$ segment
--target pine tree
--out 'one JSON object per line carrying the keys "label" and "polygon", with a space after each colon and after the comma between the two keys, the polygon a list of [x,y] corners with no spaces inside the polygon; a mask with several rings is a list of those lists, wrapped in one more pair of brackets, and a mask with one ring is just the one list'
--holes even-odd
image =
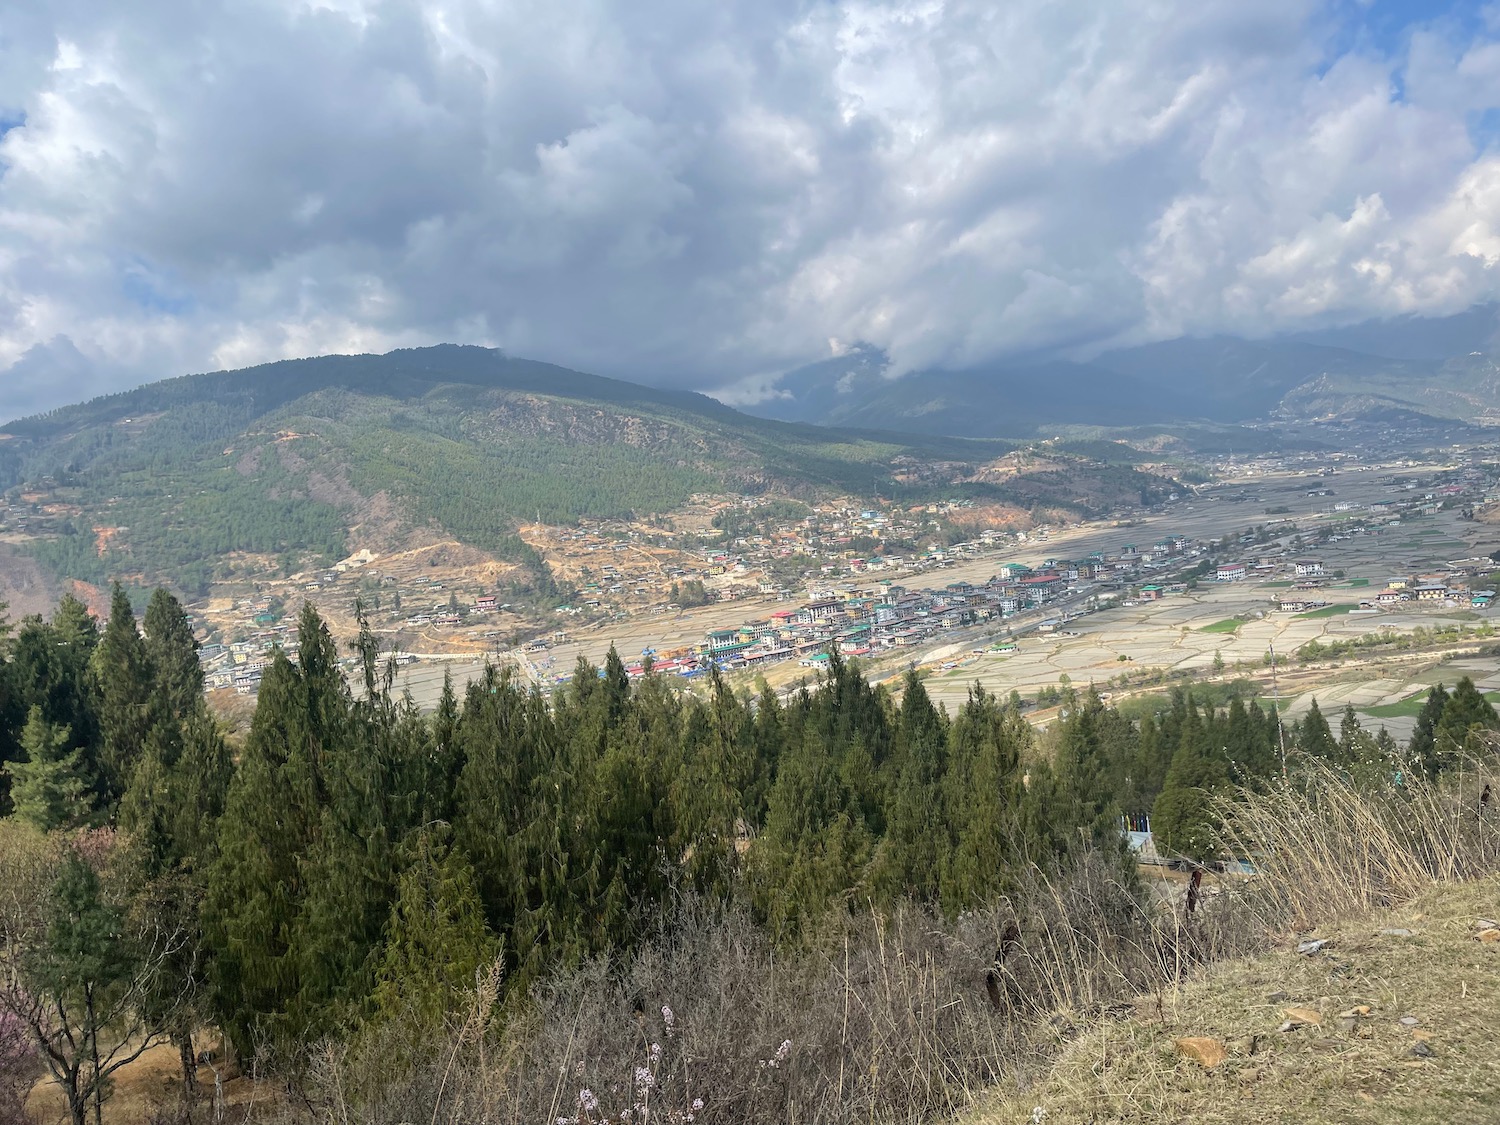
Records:
{"label": "pine tree", "polygon": [[82,775],[81,755],[78,750],[69,748],[71,732],[65,727],[57,727],[47,721],[40,706],[32,706],[20,739],[24,758],[6,765],[5,771],[11,782],[11,797],[16,817],[46,832],[84,822],[89,812],[88,788]]}
{"label": "pine tree", "polygon": [[1435,731],[1433,757],[1437,770],[1451,768],[1463,755],[1475,753],[1480,746],[1475,735],[1500,727],[1500,720],[1495,709],[1478,689],[1470,677],[1464,676],[1458,681],[1443,710]]}
{"label": "pine tree", "polygon": [[71,848],[65,854],[47,909],[45,931],[19,964],[19,987],[0,993],[0,1002],[25,1026],[33,1041],[42,1046],[39,1056],[67,1102],[72,1125],[85,1125],[91,1113],[96,1125],[111,1088],[111,1076],[157,1043],[173,1013],[170,1005],[142,1001],[156,994],[155,980],[165,954],[181,936],[147,912],[131,917],[106,895],[96,872]]}

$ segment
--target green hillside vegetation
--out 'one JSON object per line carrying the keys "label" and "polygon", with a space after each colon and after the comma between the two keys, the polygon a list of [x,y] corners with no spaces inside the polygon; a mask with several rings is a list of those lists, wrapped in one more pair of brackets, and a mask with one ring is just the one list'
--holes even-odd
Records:
{"label": "green hillside vegetation", "polygon": [[[660,514],[682,507],[694,493],[778,491],[807,498],[877,489],[886,499],[975,498],[1082,510],[1164,492],[1171,483],[1122,466],[1079,461],[1077,473],[1054,473],[1004,486],[961,482],[963,465],[977,465],[1012,448],[998,443],[840,431],[752,418],[698,394],[650,389],[474,348],[438,347],[377,356],[327,357],[171,380],[8,424],[0,450],[0,486],[15,496],[24,485],[80,510],[35,550],[52,573],[97,582],[121,575],[140,583],[163,580],[198,595],[222,574],[222,556],[235,551],[283,558],[287,569],[344,553],[350,528],[368,519],[372,498],[384,497],[379,532],[394,537],[411,528],[433,526],[475,547],[539,567],[516,533],[519,523]],[[896,460],[942,462],[949,470],[920,485],[900,485],[892,474]],[[101,547],[95,528],[120,529]]]}
{"label": "green hillside vegetation", "polygon": [[1235,633],[1244,622],[1242,618],[1236,617],[1217,621],[1199,628],[1199,631],[1211,633]]}
{"label": "green hillside vegetation", "polygon": [[[1266,930],[1213,913],[1185,921],[1161,910],[1125,855],[1119,818],[1149,812],[1162,851],[1195,860],[1270,846],[1237,802],[1310,800],[1329,779],[1409,804],[1455,777],[1470,783],[1500,719],[1469,681],[1431,692],[1408,748],[1366,731],[1347,708],[1335,732],[1316,706],[1284,733],[1290,781],[1283,782],[1278,717],[1222,684],[1223,705],[1178,690],[1135,719],[1069,687],[1058,719],[1039,735],[1009,702],[975,689],[952,716],[934,706],[914,674],[892,695],[834,656],[818,684],[790,696],[736,694],[716,678],[703,698],[679,694],[653,673],[633,683],[613,652],[602,669],[580,662],[571,684],[549,701],[493,671],[425,716],[400,697],[368,631],[344,661],[314,609],[303,610],[294,661],[276,656],[243,743],[228,744],[206,711],[192,634],[180,603],[158,590],[140,623],[120,589],[102,627],[73,599],[5,634],[0,674],[0,961],[0,1009],[52,1049],[6,1071],[53,1082],[76,1125],[92,1118],[136,1047],[171,1040],[187,1060],[177,1095],[192,1101],[194,1045],[212,1028],[292,1097],[289,1121],[343,1098],[338,1120],[555,1120],[558,1094],[601,1121],[592,1104],[706,1121],[909,1120],[954,1113],[1034,1051],[1059,1005],[1110,1003],[1166,984],[1176,969],[1245,952]],[[1467,856],[1454,841],[1422,855]]]}
{"label": "green hillside vegetation", "polygon": [[1295,615],[1295,619],[1301,620],[1306,619],[1319,619],[1339,616],[1350,613],[1357,607],[1349,603],[1343,603],[1324,606]]}

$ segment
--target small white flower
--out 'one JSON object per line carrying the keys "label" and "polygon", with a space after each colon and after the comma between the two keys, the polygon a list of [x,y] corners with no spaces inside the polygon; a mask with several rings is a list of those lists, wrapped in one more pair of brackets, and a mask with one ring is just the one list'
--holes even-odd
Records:
{"label": "small white flower", "polygon": [[599,1105],[599,1100],[592,1090],[586,1088],[581,1090],[578,1097],[579,1103],[586,1112],[591,1114],[598,1111]]}
{"label": "small white flower", "polygon": [[663,1052],[661,1045],[657,1043],[653,1043],[649,1045],[648,1054],[650,1065],[654,1067],[660,1063]]}
{"label": "small white flower", "polygon": [[700,1098],[695,1098],[692,1103],[692,1109],[696,1112],[701,1112],[704,1107],[704,1101]]}

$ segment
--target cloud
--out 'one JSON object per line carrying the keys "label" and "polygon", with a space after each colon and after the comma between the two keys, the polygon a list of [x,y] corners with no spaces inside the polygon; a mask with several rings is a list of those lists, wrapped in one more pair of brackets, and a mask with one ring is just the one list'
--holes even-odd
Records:
{"label": "cloud", "polygon": [[733,384],[828,355],[830,338],[885,348],[898,370],[1219,331],[1255,334],[1408,312],[1445,314],[1500,295],[1500,160],[1487,133],[1500,98],[1500,25],[1437,15],[1394,36],[1367,30],[1360,6],[1296,0],[1089,4],[920,0],[695,4],[680,0],[247,0],[236,2],[58,0],[17,12],[0,54],[0,417],[150,378],[297,355],[447,341],[474,342],[643,381],[700,387]]}

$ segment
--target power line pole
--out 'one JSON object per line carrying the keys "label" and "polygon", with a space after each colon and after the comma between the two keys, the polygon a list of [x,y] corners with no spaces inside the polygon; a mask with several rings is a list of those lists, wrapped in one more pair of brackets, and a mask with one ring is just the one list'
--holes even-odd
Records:
{"label": "power line pole", "polygon": [[1277,676],[1276,657],[1273,640],[1269,644],[1273,690],[1273,705],[1276,710],[1283,780],[1287,780],[1287,755],[1284,726],[1282,717]]}

